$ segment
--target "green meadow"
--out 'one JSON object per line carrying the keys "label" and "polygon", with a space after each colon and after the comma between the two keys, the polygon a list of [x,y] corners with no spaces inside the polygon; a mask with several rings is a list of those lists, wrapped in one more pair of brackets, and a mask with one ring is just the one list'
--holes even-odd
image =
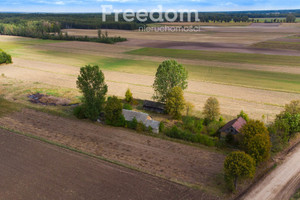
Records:
{"label": "green meadow", "polygon": [[191,59],[198,60],[216,61],[220,62],[235,63],[244,63],[255,64],[265,65],[288,66],[300,66],[300,56],[293,56],[271,55],[258,54],[238,53],[226,52],[206,51],[192,50],[170,49],[146,48],[143,48],[135,50],[126,53],[136,55],[155,56],[173,58]]}

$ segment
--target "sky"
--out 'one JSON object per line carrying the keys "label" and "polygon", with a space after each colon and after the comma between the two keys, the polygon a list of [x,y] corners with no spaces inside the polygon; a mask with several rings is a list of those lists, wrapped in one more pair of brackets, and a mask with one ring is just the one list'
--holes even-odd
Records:
{"label": "sky", "polygon": [[[99,13],[103,11],[102,6],[111,5],[113,10],[120,9],[124,11],[127,9],[131,9],[134,11],[138,11],[145,8],[148,12],[154,9],[159,9],[158,5],[161,5],[164,12],[170,9],[177,11],[180,9],[187,9],[189,10],[194,9],[200,12],[209,11],[235,11],[258,10],[271,10],[294,9],[300,9],[300,0],[288,0],[284,1],[280,0],[212,0],[187,0],[183,1],[175,0],[153,0],[149,1],[141,0],[51,0],[0,0],[0,12],[53,12],[57,13],[62,12],[79,12],[84,13],[88,12],[93,13]],[[108,11],[112,9],[107,9]]]}

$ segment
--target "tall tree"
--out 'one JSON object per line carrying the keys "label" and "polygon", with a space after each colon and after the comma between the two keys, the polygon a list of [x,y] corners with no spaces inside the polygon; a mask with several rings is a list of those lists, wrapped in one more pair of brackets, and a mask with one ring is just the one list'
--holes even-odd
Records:
{"label": "tall tree", "polygon": [[211,120],[209,121],[213,121],[217,119],[217,118],[220,114],[220,108],[219,103],[217,99],[213,97],[209,97],[211,98],[208,98],[204,107],[203,113],[204,113],[206,119]]}
{"label": "tall tree", "polygon": [[159,101],[162,102],[166,102],[166,99],[168,94],[174,87],[178,86],[183,90],[187,88],[188,84],[187,80],[188,76],[188,73],[184,67],[176,62],[175,60],[168,60],[163,62],[159,65],[159,66],[156,73],[155,80],[153,86],[155,93],[153,97],[154,99]]}
{"label": "tall tree", "polygon": [[271,145],[270,138],[268,130],[265,126],[264,123],[258,120],[249,120],[242,128],[240,131],[241,133],[241,145],[245,152],[252,156],[255,160],[257,164],[269,158],[270,154]]}
{"label": "tall tree", "polygon": [[237,185],[238,179],[241,179],[250,178],[254,177],[256,169],[255,166],[255,162],[252,157],[245,153],[246,152],[236,151],[238,152],[233,152],[228,155],[225,160],[224,164],[225,178],[228,184],[234,184],[234,188],[237,189]]}
{"label": "tall tree", "polygon": [[92,120],[96,120],[99,116],[101,112],[103,109],[103,104],[105,101],[105,96],[107,92],[107,86],[105,83],[105,78],[103,72],[100,70],[98,65],[93,66],[89,65],[85,65],[87,66],[81,68],[80,70],[80,74],[77,79],[77,86],[81,91],[83,94],[83,99],[82,99],[84,111],[86,117]]}
{"label": "tall tree", "polygon": [[294,15],[290,13],[290,14],[287,15],[286,20],[287,23],[293,23],[297,20],[296,19],[295,15]]}

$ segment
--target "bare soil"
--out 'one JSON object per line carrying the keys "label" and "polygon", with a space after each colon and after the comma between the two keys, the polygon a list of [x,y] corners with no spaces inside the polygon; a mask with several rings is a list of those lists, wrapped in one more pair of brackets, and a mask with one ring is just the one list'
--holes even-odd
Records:
{"label": "bare soil", "polygon": [[132,39],[127,40],[129,41],[123,42],[119,45],[131,46],[136,47],[136,46],[141,47],[164,48],[172,49],[195,50],[215,51],[226,52],[249,53],[259,54],[276,55],[299,56],[300,56],[300,52],[298,51],[289,50],[269,49],[265,49],[249,47],[245,45],[240,44],[228,43],[213,43],[201,42],[203,43],[195,42],[182,42],[178,41],[174,42],[168,41],[150,40]]}
{"label": "bare soil", "polygon": [[201,148],[190,146],[139,134],[123,129],[105,127],[87,122],[59,117],[27,109],[25,109],[21,112],[18,112],[5,117],[0,118],[0,125],[5,127],[39,136],[58,143],[62,144],[129,165],[139,168],[152,174],[179,181],[199,185],[209,190],[215,190],[223,184],[222,173],[224,157],[226,156],[221,153],[217,152],[213,149]]}
{"label": "bare soil", "polygon": [[69,200],[89,199],[91,200],[106,199],[179,199],[185,200],[188,199],[205,199],[212,200],[216,198],[199,190],[192,189],[149,175],[112,164],[85,156],[23,136],[0,129],[0,156],[1,160],[0,167],[0,187],[1,199],[11,200],[32,199],[45,199]]}

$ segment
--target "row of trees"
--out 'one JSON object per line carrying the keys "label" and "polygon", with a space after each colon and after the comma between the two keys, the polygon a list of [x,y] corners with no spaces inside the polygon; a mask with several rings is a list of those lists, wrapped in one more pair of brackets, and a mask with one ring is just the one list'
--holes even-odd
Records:
{"label": "row of trees", "polygon": [[102,34],[101,37],[95,38],[84,37],[74,36],[69,36],[66,32],[66,34],[61,33],[60,24],[57,22],[52,23],[45,21],[29,21],[29,22],[18,24],[0,24],[0,34],[5,35],[11,35],[27,37],[46,39],[59,40],[66,40],[75,41],[73,40],[82,41],[87,41],[112,44],[118,42],[126,41],[127,39],[126,38],[116,37],[109,37],[107,33],[106,34]]}

